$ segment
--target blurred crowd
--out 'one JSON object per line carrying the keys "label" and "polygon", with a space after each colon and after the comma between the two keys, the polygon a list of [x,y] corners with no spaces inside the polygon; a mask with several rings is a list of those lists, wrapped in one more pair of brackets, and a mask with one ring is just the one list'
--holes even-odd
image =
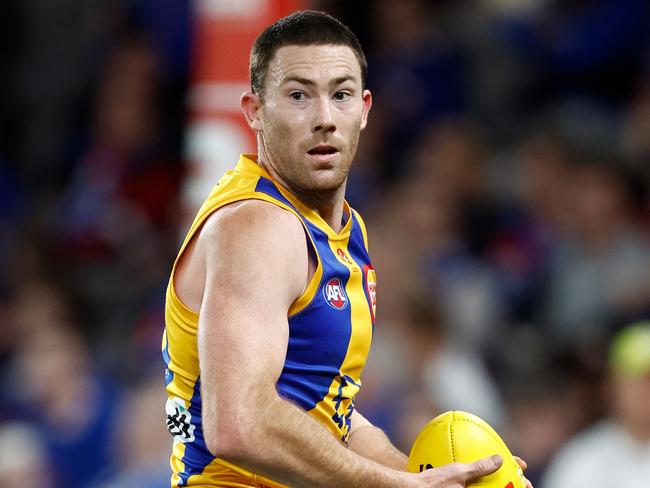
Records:
{"label": "blurred crowd", "polygon": [[160,350],[165,286],[178,238],[178,198],[183,172],[184,95],[190,58],[191,24],[190,4],[184,0],[148,1],[66,0],[49,2],[20,0],[3,5],[14,15],[1,17],[11,56],[3,58],[0,167],[0,446],[0,474],[6,486],[47,488],[70,487],[168,487],[170,439],[165,427],[164,396]]}
{"label": "blurred crowd", "polygon": [[[641,486],[650,476],[650,325],[627,327],[650,319],[650,5],[644,0],[314,0],[307,5],[328,11],[352,27],[366,49],[374,105],[351,176],[347,199],[366,217],[374,265],[378,274],[378,319],[358,408],[406,451],[425,422],[446,409],[464,409],[484,417],[529,464],[528,477],[543,488],[596,487],[595,482],[565,482],[572,467],[586,464],[560,462],[601,442],[622,447],[602,459],[621,457],[629,479],[601,486]],[[0,21],[2,79],[0,95],[0,453],[0,476],[9,487],[168,487],[171,438],[165,431],[161,344],[165,285],[184,225],[178,208],[184,173],[183,143],[184,107],[192,40],[191,4],[183,0],[8,1]],[[606,462],[594,455],[593,471]]]}

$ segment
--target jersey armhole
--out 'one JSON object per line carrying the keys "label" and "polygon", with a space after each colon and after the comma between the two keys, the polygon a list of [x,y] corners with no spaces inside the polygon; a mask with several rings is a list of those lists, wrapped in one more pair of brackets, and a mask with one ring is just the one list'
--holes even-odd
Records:
{"label": "jersey armhole", "polygon": [[292,304],[288,311],[288,316],[291,317],[299,313],[307,307],[312,301],[319,287],[323,273],[322,262],[311,234],[305,222],[297,215],[297,217],[302,224],[305,233],[308,246],[308,253],[310,260],[312,256],[316,259],[316,267],[312,276],[301,295]]}
{"label": "jersey armhole", "polygon": [[194,223],[191,230],[183,244],[174,262],[168,286],[168,292],[173,302],[184,312],[191,316],[198,317],[199,312],[192,309],[185,304],[176,293],[175,286],[175,280],[177,267],[190,243],[196,238],[206,221],[213,213],[229,204],[247,200],[258,200],[267,202],[275,205],[293,214],[299,221],[303,227],[306,237],[308,248],[308,255],[316,258],[316,268],[312,277],[306,285],[304,290],[301,294],[291,305],[288,311],[288,316],[295,315],[308,306],[313,298],[322,278],[322,263],[312,236],[306,224],[296,211],[290,207],[264,194],[256,194],[241,198],[234,198],[220,202],[215,207],[210,209],[204,213],[199,221]]}

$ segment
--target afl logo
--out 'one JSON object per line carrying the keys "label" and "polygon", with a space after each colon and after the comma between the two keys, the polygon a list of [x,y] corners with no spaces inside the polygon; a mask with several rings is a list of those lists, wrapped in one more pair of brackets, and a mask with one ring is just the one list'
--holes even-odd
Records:
{"label": "afl logo", "polygon": [[323,295],[327,303],[333,308],[339,310],[345,309],[348,303],[348,299],[340,278],[332,278],[323,286]]}

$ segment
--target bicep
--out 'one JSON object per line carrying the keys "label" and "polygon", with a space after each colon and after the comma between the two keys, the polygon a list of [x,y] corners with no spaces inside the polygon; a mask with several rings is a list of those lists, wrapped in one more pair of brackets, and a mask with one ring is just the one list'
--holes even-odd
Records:
{"label": "bicep", "polygon": [[[301,226],[294,217],[281,210],[259,202],[252,203],[216,219],[206,230],[207,241],[205,254],[206,274],[205,290],[199,316],[199,359],[204,405],[209,415],[218,413],[226,415],[240,413],[266,395],[275,393],[275,383],[282,370],[288,341],[287,310],[304,285],[306,271],[307,253]],[[300,266],[303,251],[305,267]]]}

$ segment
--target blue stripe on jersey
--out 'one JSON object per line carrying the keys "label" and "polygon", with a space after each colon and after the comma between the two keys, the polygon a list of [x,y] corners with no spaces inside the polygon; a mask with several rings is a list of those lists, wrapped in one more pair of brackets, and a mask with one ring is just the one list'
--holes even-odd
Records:
{"label": "blue stripe on jersey", "polygon": [[196,379],[193,395],[190,406],[189,411],[191,415],[191,422],[195,426],[194,433],[195,439],[193,442],[185,444],[185,453],[181,460],[185,467],[184,471],[179,475],[180,479],[179,486],[186,486],[190,476],[203,473],[206,466],[212,462],[215,458],[208,450],[205,442],[202,427],[200,389],[200,378]]}
{"label": "blue stripe on jersey", "polygon": [[333,380],[340,375],[340,368],[346,356],[351,334],[351,306],[336,310],[328,304],[322,292],[324,286],[334,278],[339,278],[345,289],[350,273],[347,267],[340,263],[331,250],[327,234],[301,215],[292,203],[284,197],[270,180],[260,177],[255,190],[268,195],[291,207],[301,218],[311,236],[322,265],[323,273],[318,289],[309,305],[295,315],[289,318],[289,337],[287,353],[283,370],[277,382],[277,390],[281,396],[294,402],[306,411],[311,410],[326,397]]}
{"label": "blue stripe on jersey", "polygon": [[324,273],[316,293],[311,303],[297,314],[289,318],[289,343],[284,368],[277,383],[278,391],[285,397],[294,401],[306,411],[310,410],[326,397],[333,380],[340,375],[340,368],[347,354],[351,331],[351,306],[336,310],[328,304],[322,292],[323,287],[334,278],[339,278],[345,288],[350,274],[349,269],[340,263],[329,246],[327,235],[307,222],[314,237],[314,242],[321,260]]}
{"label": "blue stripe on jersey", "polygon": [[[166,338],[165,347],[162,352],[163,359],[165,367],[164,376],[165,386],[169,385],[173,380],[174,376],[173,372],[169,368],[170,361],[169,348],[169,342]],[[166,330],[165,333],[166,336]]]}
{"label": "blue stripe on jersey", "polygon": [[285,204],[289,206],[293,209],[300,214],[293,204],[287,199],[282,195],[273,182],[266,178],[260,177],[255,189],[256,192],[264,193]]}

